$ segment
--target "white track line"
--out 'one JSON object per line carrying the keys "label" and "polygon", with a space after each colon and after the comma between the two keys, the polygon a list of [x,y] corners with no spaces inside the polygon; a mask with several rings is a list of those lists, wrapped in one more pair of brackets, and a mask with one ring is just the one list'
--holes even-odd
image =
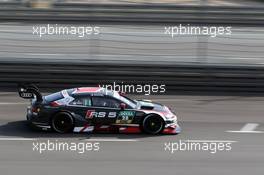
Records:
{"label": "white track line", "polygon": [[181,102],[186,101],[190,101],[192,100],[184,99],[171,99],[167,98],[169,99],[162,98],[160,99],[152,99],[149,101],[154,101],[167,102]]}
{"label": "white track line", "polygon": [[212,142],[213,143],[227,143],[225,142],[229,143],[233,143],[238,141],[228,140],[183,140],[186,142],[200,142],[205,143],[203,142],[207,143],[211,142],[210,143]]}
{"label": "white track line", "polygon": [[[98,138],[100,139],[85,139],[82,141],[86,141],[101,142],[136,142],[139,140],[131,139],[102,139]],[[35,138],[17,138],[7,137],[5,138],[0,138],[0,141],[35,141],[39,139]]]}
{"label": "white track line", "polygon": [[104,142],[136,142],[139,140],[131,139],[85,139],[85,141],[89,141]]}
{"label": "white track line", "polygon": [[0,102],[0,105],[17,105],[28,104],[30,103],[22,102],[15,102],[17,103],[13,102]]}
{"label": "white track line", "polygon": [[0,95],[12,95],[16,93],[10,92],[0,92]]}
{"label": "white track line", "polygon": [[264,133],[264,131],[255,131],[255,129],[260,125],[257,123],[249,123],[245,124],[239,131],[229,130],[225,132],[236,133]]}
{"label": "white track line", "polygon": [[243,128],[242,127],[240,131],[253,131],[260,125],[256,123],[247,123]]}
{"label": "white track line", "polygon": [[225,132],[234,133],[264,133],[264,131],[235,131],[229,130]]}
{"label": "white track line", "polygon": [[31,141],[36,140],[38,139],[32,138],[0,138],[0,141]]}
{"label": "white track line", "polygon": [[42,56],[40,55],[45,56],[65,56],[65,54],[55,54],[41,53],[28,53],[25,55],[31,55],[36,56],[34,55],[38,56]]}

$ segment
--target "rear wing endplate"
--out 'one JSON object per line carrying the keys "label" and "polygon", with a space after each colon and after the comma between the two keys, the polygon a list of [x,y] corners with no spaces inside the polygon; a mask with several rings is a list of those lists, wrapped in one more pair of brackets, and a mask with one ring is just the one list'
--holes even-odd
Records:
{"label": "rear wing endplate", "polygon": [[33,84],[19,84],[18,87],[18,92],[20,97],[26,99],[32,99],[36,98],[37,103],[38,102],[42,102],[43,101],[42,96],[38,88]]}

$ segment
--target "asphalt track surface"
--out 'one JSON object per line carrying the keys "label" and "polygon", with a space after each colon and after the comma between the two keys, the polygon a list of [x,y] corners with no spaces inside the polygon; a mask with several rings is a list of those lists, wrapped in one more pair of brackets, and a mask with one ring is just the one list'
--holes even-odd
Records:
{"label": "asphalt track surface", "polygon": [[[25,109],[27,105],[27,101],[19,98],[16,93],[4,92],[0,92],[0,170],[1,174],[36,174],[40,175],[53,174],[142,174],[178,174],[182,175],[187,174],[237,174],[241,175],[256,174],[263,174],[264,150],[264,119],[263,115],[264,109],[264,97],[216,96],[137,96],[136,98],[152,99],[169,106],[176,111],[181,125],[183,129],[182,133],[178,135],[161,135],[157,136],[128,134],[70,134],[64,135],[53,133],[38,132],[28,129],[25,123]],[[178,143],[182,140],[194,140],[198,142],[207,141],[221,142],[226,141],[232,142],[230,151],[218,151],[214,154],[209,151],[176,151],[172,153],[165,149],[165,143]],[[37,150],[33,151],[33,142],[47,142],[47,140],[61,142],[68,142],[81,143],[79,142],[99,143],[100,147],[99,151],[87,151],[83,154],[73,151],[47,151],[40,154]],[[225,132],[230,130],[239,132]],[[247,133],[239,131],[242,130]]]}

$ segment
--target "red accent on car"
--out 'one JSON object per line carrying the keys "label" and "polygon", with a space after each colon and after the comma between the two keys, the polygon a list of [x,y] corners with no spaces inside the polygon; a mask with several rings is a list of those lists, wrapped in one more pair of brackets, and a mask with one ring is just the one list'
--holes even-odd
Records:
{"label": "red accent on car", "polygon": [[92,112],[95,112],[95,110],[87,110],[85,118],[88,119],[92,119],[93,117]]}
{"label": "red accent on car", "polygon": [[128,107],[127,106],[125,103],[120,103],[120,107],[122,111],[123,110]]}
{"label": "red accent on car", "polygon": [[118,92],[120,96],[125,96],[127,94],[124,92],[120,91]]}
{"label": "red accent on car", "polygon": [[31,110],[32,112],[37,113],[38,113],[38,109],[37,111],[38,108],[36,107],[32,107]]}
{"label": "red accent on car", "polygon": [[50,106],[54,107],[61,106],[59,104],[54,101],[55,102],[51,102],[50,105]]}
{"label": "red accent on car", "polygon": [[102,88],[98,87],[83,87],[81,88],[77,88],[76,94],[77,93],[86,93],[93,92],[97,92]]}
{"label": "red accent on car", "polygon": [[94,131],[97,132],[105,132],[109,133],[111,128],[110,124],[108,127],[103,127],[101,126],[106,126],[108,125],[104,125],[98,124],[97,126],[96,124]]}
{"label": "red accent on car", "polygon": [[84,127],[79,131],[82,132],[87,128],[89,127],[89,124],[85,124]]}
{"label": "red accent on car", "polygon": [[176,134],[176,126],[175,128],[173,127],[167,127],[169,128],[165,128],[162,133],[165,134]]}
{"label": "red accent on car", "polygon": [[138,133],[141,133],[141,131],[139,127],[135,126],[127,126],[125,127],[120,127],[119,130],[120,133],[136,133],[134,134]]}

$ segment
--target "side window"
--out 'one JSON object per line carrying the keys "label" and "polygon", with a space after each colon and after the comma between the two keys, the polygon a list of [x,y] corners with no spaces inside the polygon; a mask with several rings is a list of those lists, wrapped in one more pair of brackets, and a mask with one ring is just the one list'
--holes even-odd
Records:
{"label": "side window", "polygon": [[119,108],[120,104],[120,102],[118,100],[110,98],[100,97],[92,97],[93,105],[93,106],[98,107],[102,107],[115,108]]}
{"label": "side window", "polygon": [[77,97],[76,99],[69,103],[70,105],[85,106],[91,106],[91,97]]}

